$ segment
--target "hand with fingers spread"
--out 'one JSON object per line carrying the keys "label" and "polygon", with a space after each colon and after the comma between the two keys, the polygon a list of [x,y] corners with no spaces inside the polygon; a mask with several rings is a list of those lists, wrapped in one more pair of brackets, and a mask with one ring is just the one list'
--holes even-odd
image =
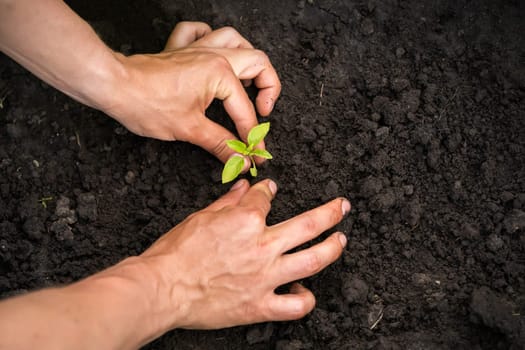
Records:
{"label": "hand with fingers spread", "polygon": [[[266,226],[266,218],[277,189],[275,183],[269,180],[264,180],[252,186],[245,180],[240,180],[221,198],[206,208],[190,216],[163,236],[141,255],[125,259],[116,265],[78,282],[62,288],[50,288],[0,302],[0,348],[32,348],[35,344],[44,349],[126,349],[137,348],[173,328],[212,329],[276,320],[293,320],[303,317],[315,307],[315,296],[297,281],[317,273],[332,263],[341,255],[346,243],[345,234],[337,232],[311,247],[290,253],[291,250],[315,238],[338,223],[350,211],[350,204],[345,198],[339,198],[273,226]],[[293,282],[288,294],[275,294],[275,288]]]}
{"label": "hand with fingers spread", "polygon": [[293,283],[289,294],[277,295],[274,290],[282,285],[308,277],[325,268],[339,257],[346,243],[346,236],[338,231],[323,241],[309,248],[293,253],[287,252],[316,237],[338,223],[351,208],[347,199],[340,198],[274,226],[266,226],[266,218],[276,191],[276,184],[270,180],[264,180],[250,187],[246,180],[240,180],[226,195],[203,210],[191,216],[161,238],[141,256],[155,276],[159,276],[159,295],[166,296],[162,307],[168,315],[172,315],[172,323],[167,327],[202,328],[218,328],[274,320],[291,320],[301,318],[315,307],[315,299],[312,293],[298,283]]}
{"label": "hand with fingers spread", "polygon": [[[256,100],[257,111],[264,117],[271,112],[280,92],[280,81],[267,56],[261,51],[256,49],[233,28],[227,27],[212,31],[207,24],[199,22],[183,22],[178,24],[172,33],[163,52],[153,55],[135,55],[127,57],[116,54],[123,67],[121,76],[117,79],[119,87],[114,96],[102,109],[135,133],[164,140],[176,140],[187,141],[202,147],[224,162],[234,153],[226,146],[225,141],[236,138],[231,132],[206,117],[205,110],[215,98],[223,101],[226,110],[234,122],[239,135],[245,142],[249,130],[257,124],[256,112],[243,86],[250,84],[252,80],[259,90]],[[263,142],[258,148],[264,148]]]}

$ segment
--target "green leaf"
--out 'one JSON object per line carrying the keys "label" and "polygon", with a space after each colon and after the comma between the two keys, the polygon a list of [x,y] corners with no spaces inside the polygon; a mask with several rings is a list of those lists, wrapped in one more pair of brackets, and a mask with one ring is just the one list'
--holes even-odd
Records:
{"label": "green leaf", "polygon": [[251,151],[251,154],[262,158],[269,159],[273,159],[273,157],[268,151],[259,149],[258,149]]}
{"label": "green leaf", "polygon": [[241,172],[244,166],[244,157],[240,156],[233,156],[227,161],[223,169],[222,176],[222,183],[224,184],[229,182],[235,179]]}
{"label": "green leaf", "polygon": [[251,177],[256,177],[257,175],[257,169],[254,165],[254,167],[250,168],[250,174],[253,176]]}
{"label": "green leaf", "polygon": [[237,152],[242,154],[246,154],[247,148],[245,144],[241,141],[237,140],[227,140],[226,143],[229,148]]}
{"label": "green leaf", "polygon": [[255,146],[261,142],[265,137],[269,131],[270,127],[270,123],[269,122],[265,122],[258,125],[251,129],[248,135],[248,139],[247,139],[249,146]]}

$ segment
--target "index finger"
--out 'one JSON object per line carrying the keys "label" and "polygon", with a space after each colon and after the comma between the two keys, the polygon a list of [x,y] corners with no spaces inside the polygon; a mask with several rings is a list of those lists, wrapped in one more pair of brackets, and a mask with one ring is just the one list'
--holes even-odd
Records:
{"label": "index finger", "polygon": [[219,52],[226,57],[238,79],[246,80],[249,79],[254,79],[255,85],[260,89],[256,101],[256,106],[258,111],[262,116],[266,116],[271,112],[276,101],[281,91],[281,84],[277,74],[268,57],[263,51],[252,49],[223,49]]}
{"label": "index finger", "polygon": [[267,239],[271,242],[275,242],[283,253],[319,236],[323,232],[338,224],[350,210],[350,202],[344,198],[338,198],[327,203],[321,206],[306,212],[288,220],[270,227],[270,231]]}
{"label": "index finger", "polygon": [[256,100],[256,106],[259,113],[263,116],[267,116],[270,114],[281,91],[281,84],[277,74],[273,66],[270,63],[254,80],[256,86],[259,90]]}
{"label": "index finger", "polygon": [[277,185],[271,179],[267,179],[257,183],[251,187],[248,191],[242,198],[238,204],[242,207],[249,208],[255,211],[263,217],[266,217],[269,212],[271,207],[271,203],[277,191]]}
{"label": "index finger", "polygon": [[[240,137],[243,141],[247,141],[248,134],[251,129],[258,124],[258,121],[255,113],[255,109],[241,83],[232,70],[231,62],[226,58],[230,64],[229,70],[225,70],[215,91],[215,97],[223,101],[223,105],[226,111],[233,121]],[[264,141],[261,141],[257,148],[260,149],[265,149]],[[261,163],[264,159],[256,159],[257,164]]]}

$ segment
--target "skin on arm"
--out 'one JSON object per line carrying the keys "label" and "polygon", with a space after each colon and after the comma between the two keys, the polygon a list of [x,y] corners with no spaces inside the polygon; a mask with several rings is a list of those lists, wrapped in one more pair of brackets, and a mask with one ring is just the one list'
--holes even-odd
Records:
{"label": "skin on arm", "polygon": [[269,180],[264,180],[250,187],[246,180],[239,180],[229,192],[208,207],[190,216],[163,236],[140,256],[129,258],[111,268],[67,287],[45,290],[14,298],[0,303],[0,348],[30,348],[35,344],[44,349],[85,349],[92,348],[119,349],[136,348],[174,328],[201,329],[214,329],[274,320],[292,320],[301,318],[313,309],[316,300],[311,292],[298,283],[293,283],[288,294],[275,294],[276,287],[316,274],[338,258],[346,243],[346,237],[340,232],[334,233],[318,244],[293,253],[287,253],[292,249],[316,237],[339,222],[351,208],[347,199],[339,198],[274,226],[266,226],[266,218],[276,191],[276,184]]}
{"label": "skin on arm", "polygon": [[[153,323],[155,313],[150,301],[155,292],[153,283],[147,283],[148,276],[139,276],[141,262],[136,258],[128,258],[112,268],[66,287],[48,289],[19,296],[0,302],[0,349],[7,349],[124,349],[135,349],[153,339],[146,336],[154,334],[158,326]],[[143,280],[140,284],[136,283],[139,278]]]}
{"label": "skin on arm", "polygon": [[206,149],[222,161],[226,161],[233,153],[223,142],[237,137],[205,116],[205,110],[215,98],[223,100],[225,108],[235,124],[239,136],[245,140],[249,130],[257,124],[256,112],[243,87],[241,80],[245,82],[253,81],[259,90],[256,102],[257,112],[266,117],[272,110],[281,88],[279,79],[267,56],[261,51],[256,49],[233,28],[224,28],[213,31],[208,25],[198,22],[181,22],[173,31],[164,50],[158,54],[124,55],[114,52],[103,43],[91,27],[60,0],[0,0],[0,49],[42,79],[80,102],[101,110],[120,122],[131,131],[140,135],[165,140],[178,140],[190,142]]}

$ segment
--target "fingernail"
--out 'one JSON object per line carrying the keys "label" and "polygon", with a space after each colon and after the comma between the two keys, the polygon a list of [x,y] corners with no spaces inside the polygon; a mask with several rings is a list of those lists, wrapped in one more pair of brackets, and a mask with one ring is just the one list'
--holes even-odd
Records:
{"label": "fingernail", "polygon": [[240,188],[243,184],[243,180],[238,180],[230,189],[230,191],[234,191]]}
{"label": "fingernail", "polygon": [[346,216],[349,212],[351,208],[350,202],[348,200],[344,199],[343,198],[341,205],[342,212],[343,216]]}
{"label": "fingernail", "polygon": [[339,237],[339,240],[343,248],[345,247],[347,243],[347,239],[345,234],[341,233],[340,232],[338,239]]}
{"label": "fingernail", "polygon": [[271,180],[269,180],[268,185],[269,188],[273,195],[275,195],[277,191],[277,186],[275,182]]}

